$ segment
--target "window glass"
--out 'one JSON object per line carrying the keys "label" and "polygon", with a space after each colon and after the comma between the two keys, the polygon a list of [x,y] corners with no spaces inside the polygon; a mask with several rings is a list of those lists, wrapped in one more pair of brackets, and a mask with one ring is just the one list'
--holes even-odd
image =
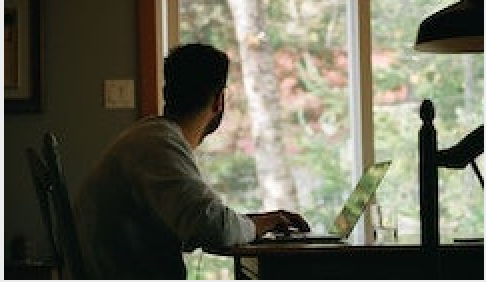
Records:
{"label": "window glass", "polygon": [[[304,214],[314,229],[324,231],[330,228],[333,220],[351,189],[351,169],[353,161],[351,152],[346,25],[346,1],[326,0],[258,0],[259,18],[247,19],[246,24],[254,27],[240,41],[235,23],[234,8],[255,1],[211,0],[180,0],[180,41],[209,43],[227,52],[231,59],[230,74],[226,92],[226,112],[220,129],[206,140],[196,152],[202,173],[230,206],[241,212],[262,211],[276,207],[294,209]],[[413,47],[419,24],[424,17],[456,1],[450,0],[431,1],[425,0],[396,1],[390,0],[371,1],[373,117],[375,161],[392,159],[393,163],[377,193],[377,203],[381,206],[382,224],[397,227],[399,243],[420,243],[418,168],[418,133],[421,123],[418,112],[420,104],[425,98],[433,100],[436,112],[435,124],[439,149],[451,146],[483,122],[484,90],[483,54],[434,54],[415,51]],[[447,242],[457,237],[483,237],[483,192],[471,167],[461,170],[439,169],[441,241]],[[196,252],[186,256],[190,279],[231,279],[233,275],[232,259]],[[244,68],[243,62],[253,61],[251,57],[243,59],[242,46],[251,51],[264,50],[261,60]],[[476,160],[483,173],[483,156]]]}
{"label": "window glass", "polygon": [[[484,89],[484,73],[483,54],[444,54],[422,53],[414,50],[413,46],[420,23],[425,17],[457,1],[449,0],[435,1],[419,0],[403,1],[381,0],[372,2],[372,56],[374,139],[376,160],[393,159],[393,165],[387,178],[377,193],[377,201],[382,207],[383,220],[385,224],[397,225],[399,241],[407,243],[420,243],[419,198],[418,135],[420,127],[419,108],[423,99],[429,99],[434,103],[436,116],[434,123],[437,131],[438,148],[442,149],[452,146],[468,133],[483,123]],[[439,180],[440,230],[441,242],[449,242],[456,237],[483,237],[483,191],[470,165],[465,170],[439,169]],[[476,161],[483,172],[483,156]]]}
{"label": "window glass", "polygon": [[[348,106],[348,69],[346,19],[346,1],[299,0],[245,1],[203,0],[181,0],[180,5],[180,43],[197,42],[209,43],[225,51],[231,58],[230,75],[226,90],[225,116],[219,130],[207,138],[197,151],[198,160],[203,174],[230,206],[241,212],[250,212],[285,208],[303,213],[315,231],[325,231],[331,229],[335,217],[351,189],[350,120]],[[201,270],[196,274],[205,279],[222,278],[233,270],[231,265],[210,271],[202,265],[208,259],[201,260],[197,251],[188,262]],[[256,16],[237,17],[245,8],[253,11]]]}

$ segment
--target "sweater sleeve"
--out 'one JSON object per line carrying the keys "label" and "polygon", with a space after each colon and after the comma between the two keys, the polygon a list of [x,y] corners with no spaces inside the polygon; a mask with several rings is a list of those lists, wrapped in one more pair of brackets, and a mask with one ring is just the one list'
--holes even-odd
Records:
{"label": "sweater sleeve", "polygon": [[219,246],[228,246],[250,242],[255,239],[255,227],[251,219],[244,215],[236,212],[234,210],[223,204],[219,197],[203,183],[198,181],[190,181],[184,180],[183,183],[176,181],[173,183],[178,191],[164,193],[165,196],[171,198],[170,202],[172,207],[167,208],[167,205],[157,205],[158,208],[163,207],[164,210],[160,212],[166,223],[174,230],[184,243],[185,249],[193,249],[198,247]]}
{"label": "sweater sleeve", "polygon": [[137,148],[130,152],[130,157],[124,159],[124,165],[131,174],[130,180],[137,189],[134,193],[140,205],[149,207],[153,217],[160,220],[161,224],[165,224],[183,243],[185,249],[191,249],[199,247],[216,246],[229,246],[249,242],[255,239],[255,227],[253,221],[246,216],[235,211],[224,204],[219,196],[202,180],[189,148],[185,143],[164,138],[162,142],[155,142],[151,145],[147,145],[143,148]]}

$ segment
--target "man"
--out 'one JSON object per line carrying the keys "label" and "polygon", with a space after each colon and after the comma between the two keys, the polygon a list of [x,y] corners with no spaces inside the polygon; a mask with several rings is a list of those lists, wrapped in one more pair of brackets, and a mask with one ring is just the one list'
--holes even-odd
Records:
{"label": "man", "polygon": [[224,111],[224,93],[228,72],[229,61],[226,54],[210,46],[201,44],[188,44],[174,49],[164,61],[165,84],[164,89],[165,106],[163,117],[152,117],[141,120],[126,130],[107,148],[83,185],[76,201],[75,214],[84,256],[90,276],[97,279],[185,279],[186,273],[182,252],[200,247],[228,246],[249,242],[271,230],[292,226],[304,231],[310,230],[307,222],[298,214],[282,211],[246,215],[240,214],[227,207],[202,179],[194,160],[192,150],[200,144],[206,136],[218,128]]}

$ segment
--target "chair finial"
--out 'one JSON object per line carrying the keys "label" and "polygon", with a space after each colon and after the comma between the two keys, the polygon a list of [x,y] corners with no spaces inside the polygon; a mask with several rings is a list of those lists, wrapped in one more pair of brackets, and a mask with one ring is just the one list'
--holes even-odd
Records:
{"label": "chair finial", "polygon": [[425,99],[422,103],[420,107],[420,116],[421,120],[425,123],[432,123],[432,122],[435,117],[435,112],[433,104],[431,100],[427,99]]}

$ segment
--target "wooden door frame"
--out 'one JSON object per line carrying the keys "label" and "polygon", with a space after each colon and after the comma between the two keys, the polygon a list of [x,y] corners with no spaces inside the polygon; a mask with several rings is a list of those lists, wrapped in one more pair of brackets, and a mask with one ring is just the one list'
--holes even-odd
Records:
{"label": "wooden door frame", "polygon": [[156,115],[158,112],[158,94],[159,85],[157,76],[158,72],[157,30],[156,26],[157,22],[156,11],[157,5],[156,0],[137,0],[138,10],[138,66],[139,70],[138,97],[138,116],[142,117],[150,115]]}
{"label": "wooden door frame", "polygon": [[138,15],[138,50],[139,86],[138,90],[139,94],[138,99],[139,104],[138,113],[138,117],[161,114],[163,107],[162,90],[163,72],[163,62],[162,58],[166,56],[169,49],[173,47],[179,43],[179,0],[139,0],[137,3]]}

